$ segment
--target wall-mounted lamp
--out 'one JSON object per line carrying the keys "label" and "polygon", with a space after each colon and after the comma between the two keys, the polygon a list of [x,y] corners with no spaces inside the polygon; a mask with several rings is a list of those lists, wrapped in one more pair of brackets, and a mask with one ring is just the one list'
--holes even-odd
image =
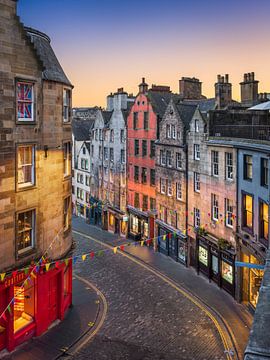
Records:
{"label": "wall-mounted lamp", "polygon": [[46,159],[48,156],[48,145],[44,145],[44,155]]}

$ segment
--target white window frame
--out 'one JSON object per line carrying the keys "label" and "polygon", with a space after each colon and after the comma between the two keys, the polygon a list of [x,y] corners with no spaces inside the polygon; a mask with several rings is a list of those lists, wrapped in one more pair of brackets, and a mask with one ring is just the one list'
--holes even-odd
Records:
{"label": "white window frame", "polygon": [[195,119],[194,124],[194,129],[196,133],[199,133],[199,120],[197,119]]}
{"label": "white window frame", "polygon": [[200,210],[198,208],[194,208],[194,227],[198,228],[199,226],[200,228]]}
{"label": "white window frame", "polygon": [[[34,112],[35,108],[34,104],[35,102],[34,83],[30,81],[24,80],[26,81],[21,80],[23,81],[18,80],[17,82],[16,80],[16,104],[17,102],[16,111],[17,111],[16,116],[18,122],[34,122],[35,120],[35,116]],[[19,84],[31,86],[31,94],[32,94],[31,98],[32,99],[27,101],[26,99],[22,100],[19,100],[18,90],[18,86]],[[19,117],[18,106],[19,108],[19,103],[24,103],[31,104],[31,117],[29,118]]]}
{"label": "white window frame", "polygon": [[[225,155],[225,159],[226,165],[225,163],[226,169],[226,180],[233,180],[233,153],[231,152],[226,152]],[[230,162],[228,161],[231,160]]]}
{"label": "white window frame", "polygon": [[[17,150],[17,185],[19,189],[30,187],[35,185],[35,145],[28,145],[24,144],[26,145],[18,145]],[[28,147],[28,150],[30,147],[31,155],[31,163],[26,163],[20,164],[20,156],[19,154],[21,149],[24,149],[24,154]],[[30,174],[31,172],[31,181],[25,182],[20,182],[19,178],[20,178],[19,172],[20,172],[24,173],[24,169],[30,167],[31,167]]]}
{"label": "white window frame", "polygon": [[[34,248],[35,244],[36,232],[36,210],[34,209],[29,209],[31,210],[26,210],[22,212],[17,213],[16,218],[17,231],[16,232],[16,240],[17,252],[19,255],[23,254],[28,251]],[[18,235],[29,230],[31,240],[31,244],[28,246],[22,249],[19,249],[18,244]],[[31,226],[30,224],[29,228],[24,228],[23,230],[19,231],[19,215],[29,213],[27,212],[31,212]]]}
{"label": "white window frame", "polygon": [[160,193],[162,194],[166,194],[166,179],[162,178],[160,178]]}
{"label": "white window frame", "polygon": [[173,181],[169,180],[167,182],[167,195],[170,197],[173,195],[172,182]]}
{"label": "white window frame", "polygon": [[167,139],[171,139],[171,126],[172,125],[168,124],[166,126],[166,135]]}
{"label": "white window frame", "polygon": [[217,221],[219,220],[219,209],[218,198],[216,194],[212,194],[212,220]]}
{"label": "white window frame", "polygon": [[171,133],[172,139],[176,139],[176,126],[175,125],[171,125]]}
{"label": "white window frame", "polygon": [[212,150],[211,153],[211,162],[212,172],[212,176],[217,177],[219,176],[219,152],[215,150]]}
{"label": "white window frame", "polygon": [[163,166],[167,165],[166,164],[166,154],[165,150],[160,150],[160,164]]}
{"label": "white window frame", "polygon": [[176,154],[176,168],[178,169],[182,169],[183,164],[182,161],[183,161],[182,157],[182,153],[178,152]]}
{"label": "white window frame", "polygon": [[166,154],[166,164],[168,167],[172,167],[172,151],[168,151],[167,149]]}
{"label": "white window frame", "polygon": [[232,228],[233,228],[233,218],[232,216],[233,212],[233,208],[232,201],[229,199],[225,199],[225,205],[226,221],[225,223],[227,227]]}
{"label": "white window frame", "polygon": [[182,183],[180,182],[176,182],[176,199],[178,200],[182,200]]}
{"label": "white window frame", "polygon": [[70,117],[71,99],[71,90],[66,88],[64,88],[63,91],[63,122],[65,123],[70,122]]}
{"label": "white window frame", "polygon": [[194,159],[196,160],[200,160],[200,145],[198,144],[194,144]]}
{"label": "white window frame", "polygon": [[194,172],[194,191],[198,193],[200,192],[200,173],[196,172]]}

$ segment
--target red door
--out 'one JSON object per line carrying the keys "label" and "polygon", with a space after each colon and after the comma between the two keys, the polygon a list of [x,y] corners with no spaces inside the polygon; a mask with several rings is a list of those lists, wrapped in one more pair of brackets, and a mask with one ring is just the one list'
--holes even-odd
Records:
{"label": "red door", "polygon": [[51,323],[57,319],[58,317],[58,275],[54,275],[49,281],[49,323]]}

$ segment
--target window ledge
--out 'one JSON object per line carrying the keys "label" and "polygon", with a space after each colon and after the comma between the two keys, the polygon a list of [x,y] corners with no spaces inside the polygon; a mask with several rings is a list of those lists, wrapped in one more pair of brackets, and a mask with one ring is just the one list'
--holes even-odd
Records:
{"label": "window ledge", "polygon": [[18,186],[17,184],[16,192],[21,192],[34,189],[38,189],[37,188],[36,184],[29,184],[31,185],[22,186]]}

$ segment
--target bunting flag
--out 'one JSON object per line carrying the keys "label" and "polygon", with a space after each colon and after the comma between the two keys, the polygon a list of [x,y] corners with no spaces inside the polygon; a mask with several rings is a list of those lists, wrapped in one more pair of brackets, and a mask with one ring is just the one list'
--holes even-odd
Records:
{"label": "bunting flag", "polygon": [[87,255],[85,254],[82,255],[82,260],[85,261]]}
{"label": "bunting flag", "polygon": [[30,275],[35,279],[36,279],[36,276],[33,271],[32,271]]}
{"label": "bunting flag", "polygon": [[91,260],[94,256],[94,252],[91,252],[90,255]]}
{"label": "bunting flag", "polygon": [[11,311],[10,303],[7,308],[7,309],[10,315],[11,313],[12,315],[12,309]]}
{"label": "bunting flag", "polygon": [[140,245],[143,246],[144,245],[144,241],[140,241]]}
{"label": "bunting flag", "polygon": [[114,254],[118,253],[117,252],[117,247],[114,247],[113,250]]}
{"label": "bunting flag", "polygon": [[50,263],[46,263],[48,264],[45,264],[46,271],[48,271],[50,267]]}
{"label": "bunting flag", "polygon": [[163,238],[164,241],[166,241],[166,235],[164,235]]}
{"label": "bunting flag", "polygon": [[1,275],[1,281],[2,283],[5,277],[6,273],[1,273],[0,277]]}
{"label": "bunting flag", "polygon": [[124,245],[120,245],[120,250],[123,251],[124,251]]}
{"label": "bunting flag", "polygon": [[68,258],[64,260],[65,262],[66,267],[67,266],[69,262],[69,258]]}
{"label": "bunting flag", "polygon": [[73,264],[75,265],[78,259],[78,256],[75,256],[73,259]]}

